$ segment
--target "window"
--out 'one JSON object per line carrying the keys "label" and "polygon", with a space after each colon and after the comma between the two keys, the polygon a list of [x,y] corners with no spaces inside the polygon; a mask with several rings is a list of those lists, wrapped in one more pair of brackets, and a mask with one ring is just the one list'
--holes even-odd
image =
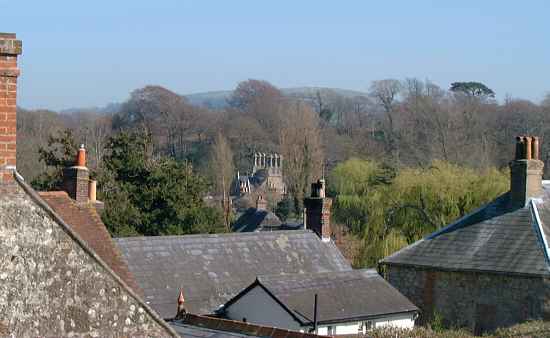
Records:
{"label": "window", "polygon": [[328,335],[332,335],[336,333],[335,331],[336,331],[334,327],[332,326],[328,326],[327,329],[327,333]]}
{"label": "window", "polygon": [[375,326],[373,321],[363,321],[365,322],[360,322],[358,328],[358,334],[364,334],[368,331],[374,328],[374,326]]}
{"label": "window", "polygon": [[366,321],[365,324],[365,329],[368,330],[366,331],[371,330],[375,327],[374,322],[375,321]]}

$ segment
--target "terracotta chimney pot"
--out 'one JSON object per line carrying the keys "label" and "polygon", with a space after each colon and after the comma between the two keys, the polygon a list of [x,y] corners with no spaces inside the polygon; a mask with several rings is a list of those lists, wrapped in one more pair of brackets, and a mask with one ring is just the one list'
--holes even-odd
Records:
{"label": "terracotta chimney pot", "polygon": [[86,151],[84,145],[85,144],[82,144],[79,149],[77,154],[76,165],[77,166],[82,167],[86,167]]}

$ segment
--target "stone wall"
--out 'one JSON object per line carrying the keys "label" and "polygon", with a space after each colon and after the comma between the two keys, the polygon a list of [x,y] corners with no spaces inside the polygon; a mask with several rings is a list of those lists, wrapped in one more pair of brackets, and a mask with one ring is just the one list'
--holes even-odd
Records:
{"label": "stone wall", "polygon": [[444,324],[450,326],[465,327],[478,334],[485,331],[490,331],[498,327],[506,327],[530,319],[550,319],[550,281],[544,278],[468,272],[451,272],[389,265],[386,271],[386,279],[403,294],[422,310],[419,323],[426,323],[433,319],[434,313],[442,316]]}
{"label": "stone wall", "polygon": [[25,191],[18,185],[18,192],[0,195],[0,336],[9,335],[17,337],[43,336],[56,337],[84,336],[89,337],[166,337],[175,335],[173,331],[135,296],[74,234],[59,222],[55,220],[55,215],[40,203],[32,192]]}

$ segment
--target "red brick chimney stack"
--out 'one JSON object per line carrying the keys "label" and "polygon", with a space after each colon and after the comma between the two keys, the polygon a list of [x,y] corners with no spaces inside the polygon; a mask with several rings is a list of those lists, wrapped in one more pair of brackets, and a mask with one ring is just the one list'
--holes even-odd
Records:
{"label": "red brick chimney stack", "polygon": [[310,229],[316,233],[323,241],[330,241],[332,233],[330,223],[332,199],[325,196],[325,192],[326,188],[324,179],[321,179],[311,185],[311,197],[304,198],[305,214],[305,223],[304,225],[306,229]]}
{"label": "red brick chimney stack", "polygon": [[528,203],[530,199],[539,197],[543,194],[542,185],[542,179],[544,164],[540,159],[540,143],[538,137],[524,136],[518,136],[516,139],[516,150],[515,159],[510,162],[511,176],[510,203],[512,207],[523,207]]}
{"label": "red brick chimney stack", "polygon": [[16,170],[16,107],[17,85],[17,79],[20,73],[17,64],[17,58],[22,52],[22,41],[16,39],[16,35],[12,33],[0,33],[0,185],[9,185],[14,183],[14,174]]}
{"label": "red brick chimney stack", "polygon": [[70,167],[63,169],[63,188],[69,195],[72,198],[78,202],[83,203],[88,202],[90,197],[89,190],[90,186],[89,181],[89,171],[86,165],[86,151],[84,145],[81,145],[76,156],[75,162],[75,166]]}

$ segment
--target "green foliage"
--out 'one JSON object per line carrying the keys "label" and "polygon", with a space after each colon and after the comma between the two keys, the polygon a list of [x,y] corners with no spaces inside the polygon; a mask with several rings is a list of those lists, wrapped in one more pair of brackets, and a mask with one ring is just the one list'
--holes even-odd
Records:
{"label": "green foliage", "polygon": [[106,206],[102,219],[115,236],[139,235],[172,235],[219,232],[223,230],[220,211],[205,206],[202,197],[209,187],[204,178],[193,173],[192,168],[189,164],[177,162],[168,158],[153,159],[149,154],[149,136],[136,132],[123,132],[109,139],[107,147],[111,152],[104,160],[106,171],[102,176],[104,186],[102,196]]}
{"label": "green foliage", "polygon": [[461,92],[473,96],[477,97],[484,96],[491,97],[495,97],[495,92],[482,83],[478,82],[455,82],[451,84],[450,91],[455,92]]}
{"label": "green foliage", "polygon": [[286,196],[285,198],[278,202],[274,211],[274,212],[282,221],[286,221],[292,213],[295,208],[294,207],[293,203],[293,199]]}
{"label": "green foliage", "polygon": [[374,266],[378,260],[415,241],[490,201],[508,188],[508,179],[507,174],[491,168],[482,172],[441,161],[433,161],[429,168],[405,168],[396,173],[373,161],[352,159],[338,165],[331,173],[329,183],[329,194],[335,196],[334,210],[333,214],[336,221],[345,225],[357,236],[364,241],[354,263],[357,267]]}
{"label": "green foliage", "polygon": [[57,136],[51,134],[48,138],[47,147],[39,147],[39,157],[40,161],[44,162],[49,169],[36,177],[31,183],[34,189],[41,191],[60,190],[63,177],[62,169],[66,167],[73,166],[75,163],[75,157],[78,150],[78,146],[74,136],[70,129],[65,129],[62,133]]}

